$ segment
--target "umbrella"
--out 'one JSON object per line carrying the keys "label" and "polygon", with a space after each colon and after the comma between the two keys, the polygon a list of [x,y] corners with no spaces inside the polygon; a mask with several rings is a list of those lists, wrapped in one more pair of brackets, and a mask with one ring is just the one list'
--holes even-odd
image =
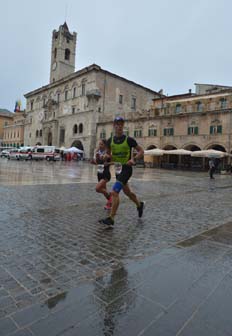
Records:
{"label": "umbrella", "polygon": [[66,148],[65,152],[78,153],[83,153],[84,151],[79,149],[75,147],[71,147],[67,149]]}
{"label": "umbrella", "polygon": [[169,154],[174,155],[172,154],[177,155],[189,155],[193,152],[188,150],[182,149],[175,149],[173,150],[165,150],[165,153],[163,154]]}
{"label": "umbrella", "polygon": [[146,150],[144,152],[145,155],[157,156],[161,156],[166,152],[163,150],[158,148],[154,148],[156,149]]}
{"label": "umbrella", "polygon": [[227,156],[228,156],[228,153],[212,149],[207,149],[209,150],[193,151],[191,155],[191,156],[196,157],[197,157],[220,158]]}

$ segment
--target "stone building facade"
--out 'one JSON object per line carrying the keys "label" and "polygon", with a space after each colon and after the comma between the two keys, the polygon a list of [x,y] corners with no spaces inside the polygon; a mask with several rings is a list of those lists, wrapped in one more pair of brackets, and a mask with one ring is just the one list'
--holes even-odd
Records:
{"label": "stone building facade", "polygon": [[18,111],[14,113],[12,113],[12,117],[10,121],[8,123],[4,125],[3,130],[3,146],[6,147],[18,147],[24,146],[24,129],[25,115],[25,111]]}
{"label": "stone building facade", "polygon": [[4,139],[4,127],[8,125],[12,122],[14,114],[14,113],[9,111],[9,110],[4,109],[0,109],[0,146],[3,147],[5,146]]}
{"label": "stone building facade", "polygon": [[[202,94],[198,94],[190,92],[186,94],[171,96],[164,96],[161,98],[155,98],[149,108],[143,110],[141,114],[137,112],[132,114],[125,113],[126,120],[125,127],[125,132],[138,139],[139,143],[146,149],[154,148],[169,149],[177,149],[182,148],[190,150],[197,150],[214,148],[220,150],[230,153],[232,152],[232,136],[231,132],[232,120],[232,88],[212,85],[206,85],[204,90],[204,84],[196,84],[196,92],[199,92],[199,85]],[[100,119],[98,126],[98,133],[97,137],[102,137],[104,132],[108,138],[112,131],[112,122]]]}
{"label": "stone building facade", "polygon": [[[196,84],[196,93],[189,92],[185,94],[159,98],[155,98],[149,109],[144,110],[142,114],[136,113],[132,115],[126,113],[125,133],[135,137],[144,149],[150,149],[157,148],[169,150],[172,149],[184,149],[194,151],[208,149],[214,149],[226,152],[232,154],[232,88],[227,86]],[[156,163],[163,161],[177,163],[182,161],[195,162],[199,167],[206,166],[208,162],[200,158],[182,157],[171,155],[165,155],[161,158],[149,157],[145,157],[145,161]],[[112,130],[112,122],[102,121],[98,126],[98,132],[97,137],[110,137]],[[223,159],[224,164],[230,161],[230,157]]]}
{"label": "stone building facade", "polygon": [[232,125],[232,88],[205,84],[205,91],[203,84],[196,84],[196,92],[202,92],[199,94],[190,92],[184,95],[172,96],[154,100],[150,112],[154,116],[153,120],[145,124],[147,135],[152,127],[156,130],[156,136],[152,139],[148,136],[144,142],[144,146],[149,149],[152,145],[163,149],[172,148],[182,148],[192,150],[211,149],[215,149],[231,153],[232,149],[231,127]]}
{"label": "stone building facade", "polygon": [[53,31],[52,43],[50,79],[50,84],[25,94],[26,101],[26,117],[24,137],[24,141],[25,145],[34,145],[39,142],[44,145],[54,145],[60,147],[67,147],[74,146],[83,149],[87,158],[92,157],[98,138],[98,132],[99,124],[102,131],[101,121],[112,121],[116,115],[121,115],[135,119],[136,114],[140,116],[151,106],[153,98],[162,96],[156,92],[103,69],[99,66],[94,64],[78,71],[74,72],[76,39],[76,33],[70,33],[66,23],[59,27],[59,31]]}

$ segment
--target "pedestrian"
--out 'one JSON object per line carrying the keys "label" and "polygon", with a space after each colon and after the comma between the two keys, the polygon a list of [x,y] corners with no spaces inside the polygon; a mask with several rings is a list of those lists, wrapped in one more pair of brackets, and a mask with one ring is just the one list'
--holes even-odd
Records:
{"label": "pedestrian", "polygon": [[98,165],[98,172],[97,174],[98,182],[95,189],[97,193],[102,193],[105,197],[107,200],[107,202],[103,209],[110,210],[111,208],[112,202],[112,198],[111,194],[107,190],[107,184],[110,180],[111,179],[110,166],[110,157],[106,152],[106,140],[102,138],[99,142],[98,149],[97,147],[95,157],[93,161],[93,163]]}
{"label": "pedestrian", "polygon": [[215,164],[213,159],[211,158],[209,161],[209,169],[210,179],[214,179],[214,176],[213,175],[215,171]]}
{"label": "pedestrian", "polygon": [[[132,192],[129,186],[128,182],[132,174],[132,166],[135,165],[136,161],[143,157],[144,152],[141,146],[139,146],[134,138],[127,136],[123,134],[124,120],[122,117],[115,117],[113,124],[115,135],[108,139],[106,144],[107,148],[107,154],[111,156],[111,160],[115,163],[116,170],[116,181],[113,186],[111,194],[112,196],[112,206],[110,216],[103,219],[99,220],[99,223],[107,225],[112,228],[114,224],[114,219],[118,209],[120,200],[119,199],[119,194],[122,189],[124,193],[131,201],[133,201],[137,208],[139,218],[142,217],[144,208],[144,203],[139,200],[134,192]],[[132,148],[136,148],[137,153],[133,159],[132,155]]]}
{"label": "pedestrian", "polygon": [[62,149],[60,152],[61,159],[63,162],[64,158],[64,151]]}

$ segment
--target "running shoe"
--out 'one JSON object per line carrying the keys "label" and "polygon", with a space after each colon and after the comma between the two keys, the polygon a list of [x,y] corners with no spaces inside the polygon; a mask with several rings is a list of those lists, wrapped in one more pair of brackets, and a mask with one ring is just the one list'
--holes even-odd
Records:
{"label": "running shoe", "polygon": [[141,218],[143,214],[143,211],[145,207],[145,202],[140,202],[140,206],[138,207],[137,208],[139,218]]}
{"label": "running shoe", "polygon": [[101,224],[104,224],[108,226],[113,226],[114,225],[114,221],[111,217],[107,217],[107,218],[99,220],[100,225]]}
{"label": "running shoe", "polygon": [[105,210],[111,210],[112,204],[112,196],[110,196],[110,197],[107,201],[106,205],[104,207]]}

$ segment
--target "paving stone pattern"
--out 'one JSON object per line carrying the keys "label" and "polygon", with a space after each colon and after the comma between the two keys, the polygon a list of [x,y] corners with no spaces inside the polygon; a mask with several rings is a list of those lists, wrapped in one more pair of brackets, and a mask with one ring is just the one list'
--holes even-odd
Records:
{"label": "paving stone pattern", "polygon": [[121,203],[113,230],[107,230],[98,223],[98,219],[106,216],[103,197],[96,194],[94,179],[85,183],[14,185],[1,184],[0,191],[2,196],[0,224],[0,336],[15,335],[19,336],[36,335],[195,335],[231,335],[232,325],[229,311],[223,309],[224,305],[231,310],[232,232],[230,221],[232,214],[231,202],[232,176],[216,176],[216,181],[210,181],[206,174],[174,174],[137,169],[131,181],[132,188],[146,203],[145,215],[139,220],[135,206],[125,196],[121,197]]}

